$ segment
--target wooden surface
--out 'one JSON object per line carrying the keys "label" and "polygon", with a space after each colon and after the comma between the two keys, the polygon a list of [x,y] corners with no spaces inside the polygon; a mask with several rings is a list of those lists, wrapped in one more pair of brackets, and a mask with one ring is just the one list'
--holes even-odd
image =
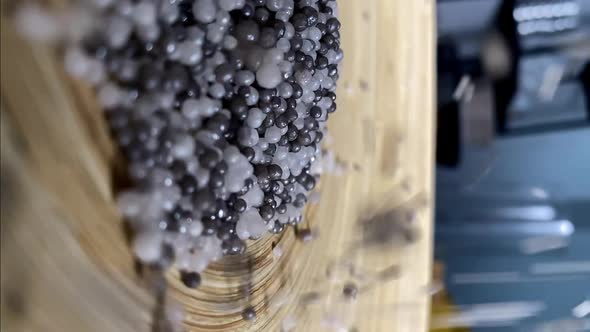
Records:
{"label": "wooden surface", "polygon": [[[332,147],[345,169],[343,174],[323,176],[320,187],[321,199],[307,210],[306,222],[319,236],[309,244],[298,243],[291,232],[279,238],[269,238],[251,246],[246,256],[216,263],[204,274],[204,286],[191,292],[181,286],[174,271],[169,272],[170,297],[185,306],[184,325],[193,331],[277,331],[286,316],[296,320],[296,331],[329,331],[328,322],[363,331],[426,331],[429,308],[428,286],[431,272],[432,230],[432,193],[434,142],[434,1],[377,0],[357,1],[342,0],[340,6],[345,57],[338,93],[339,110],[330,120]],[[147,331],[152,321],[153,299],[135,272],[133,262],[113,201],[117,180],[118,157],[92,93],[87,88],[65,78],[54,49],[25,42],[16,35],[8,19],[3,16],[1,29],[2,191],[2,329],[36,331]],[[406,247],[393,242],[371,247],[357,245],[363,236],[359,223],[374,212],[402,206],[395,211],[416,211],[415,225],[419,230],[418,240]],[[342,298],[342,283],[354,280],[362,289],[354,302]],[[245,305],[254,305],[259,318],[252,324],[241,321],[240,312]],[[400,276],[377,282],[372,281],[379,271],[399,265]],[[283,249],[283,257],[275,258],[271,252],[273,244]],[[302,305],[312,295],[319,300]],[[330,278],[326,274],[329,266],[335,267]],[[354,274],[342,267],[354,267]]]}
{"label": "wooden surface", "polygon": [[[370,0],[341,2],[340,15],[343,23],[344,73],[339,84],[338,104],[339,112],[330,123],[338,156],[361,167],[359,171],[350,171],[341,177],[324,177],[322,198],[316,217],[319,223],[320,239],[309,250],[314,253],[310,265],[321,266],[334,257],[346,259],[347,246],[358,238],[358,229],[353,226],[368,208],[394,206],[412,197],[419,196],[430,204],[433,196],[434,141],[435,119],[434,103],[435,15],[434,1]],[[351,259],[357,267],[369,271],[376,271],[396,263],[400,264],[400,278],[381,285],[361,295],[355,303],[342,305],[341,314],[361,331],[426,331],[428,325],[429,299],[423,290],[428,286],[431,274],[432,238],[432,204],[418,214],[418,224],[421,231],[420,241],[404,249],[388,246],[357,252]],[[327,308],[340,301],[340,285],[330,285]],[[302,331],[316,331],[317,322],[308,324]]]}

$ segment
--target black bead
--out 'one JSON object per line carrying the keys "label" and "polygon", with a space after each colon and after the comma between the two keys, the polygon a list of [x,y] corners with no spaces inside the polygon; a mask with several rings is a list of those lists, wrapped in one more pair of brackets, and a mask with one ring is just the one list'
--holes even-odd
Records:
{"label": "black bead", "polygon": [[312,57],[308,55],[305,56],[304,64],[305,68],[309,70],[313,68],[314,68],[314,61]]}
{"label": "black bead", "polygon": [[225,239],[222,244],[222,250],[225,255],[236,255],[245,253],[246,245],[241,239],[234,235],[230,235],[228,239]]}
{"label": "black bead", "polygon": [[317,10],[312,7],[307,6],[302,8],[302,13],[306,16],[307,20],[307,26],[309,27],[313,26],[317,23],[318,19],[318,14]]}
{"label": "black bead", "polygon": [[209,169],[211,169],[215,167],[220,160],[221,156],[215,151],[211,149],[206,149],[199,157],[199,164],[203,167]]}
{"label": "black bead", "polygon": [[323,36],[324,35],[325,35],[327,31],[327,26],[323,23],[317,23],[315,27],[319,29]]}
{"label": "black bead", "polygon": [[222,160],[215,166],[214,170],[218,173],[222,175],[226,173],[228,168],[228,167],[227,163],[223,160]]}
{"label": "black bead", "polygon": [[297,105],[296,99],[294,98],[291,98],[287,99],[287,108],[290,109],[296,109]]}
{"label": "black bead", "polygon": [[288,123],[288,122],[287,118],[283,115],[279,115],[275,120],[275,125],[279,128],[283,128],[287,127]]}
{"label": "black bead", "polygon": [[303,39],[299,36],[295,36],[291,39],[290,43],[291,45],[291,50],[296,51],[297,51],[302,48],[303,43]]}
{"label": "black bead", "polygon": [[272,180],[280,179],[282,176],[282,168],[278,165],[274,164],[270,164],[267,169],[269,175]]}
{"label": "black bead", "polygon": [[316,59],[316,68],[321,70],[327,68],[329,63],[328,60],[325,56],[319,55],[318,55]]}
{"label": "black bead", "polygon": [[[285,228],[285,225],[281,223],[277,220],[274,225],[271,231],[274,234],[279,234],[283,232]],[[285,207],[285,211],[286,211],[286,207],[285,205],[281,205]]]}
{"label": "black bead", "polygon": [[326,45],[330,47],[334,44],[336,40],[333,35],[329,34],[326,34],[326,35],[322,37],[321,42],[325,43]]}
{"label": "black bead", "polygon": [[239,212],[243,212],[246,210],[247,206],[247,205],[246,201],[240,198],[239,198],[233,203],[233,207],[235,211]]}
{"label": "black bead", "polygon": [[308,191],[312,191],[315,186],[316,182],[314,177],[308,174],[301,174],[301,175],[297,177],[297,181]]}
{"label": "black bead", "polygon": [[322,115],[322,110],[321,108],[317,106],[312,106],[314,107],[311,107],[309,112],[312,117],[318,119],[316,118],[320,118]]}
{"label": "black bead", "polygon": [[273,25],[274,31],[275,29],[276,39],[281,38],[284,36],[286,28],[285,29],[285,24],[281,21],[276,19]]}
{"label": "black bead", "polygon": [[280,146],[285,146],[289,143],[289,139],[288,139],[287,135],[283,135],[277,143]]}
{"label": "black bead", "polygon": [[224,185],[225,181],[224,182],[224,177],[223,175],[218,173],[219,172],[212,171],[209,178],[209,187],[213,189],[220,188]]}
{"label": "black bead", "polygon": [[270,112],[272,113],[268,113],[264,120],[263,119],[262,127],[267,128],[272,127],[275,123],[275,117],[274,113]]}
{"label": "black bead", "polygon": [[221,220],[221,219],[225,219],[228,215],[229,213],[229,209],[226,202],[225,201],[221,199],[217,199],[216,207],[215,209],[215,213],[214,213],[217,218]]}
{"label": "black bead", "polygon": [[296,51],[295,54],[295,60],[298,62],[304,62],[306,58],[306,54],[301,51]]}
{"label": "black bead", "polygon": [[224,83],[233,81],[233,76],[234,78],[235,71],[232,65],[228,63],[224,63],[216,67],[214,71],[215,73],[217,82]]}
{"label": "black bead", "polygon": [[343,296],[348,299],[355,299],[358,293],[358,287],[354,284],[352,283],[348,283],[344,285],[343,290]]}
{"label": "black bead", "polygon": [[245,4],[243,8],[241,9],[241,13],[245,18],[249,18],[253,16],[254,14],[254,8],[248,4]]}
{"label": "black bead", "polygon": [[293,15],[291,19],[291,22],[297,32],[301,32],[305,30],[308,26],[308,21],[306,16],[302,13],[298,13],[294,15]]}
{"label": "black bead", "polygon": [[215,206],[215,198],[213,194],[208,190],[203,189],[196,192],[193,197],[194,208],[198,211],[208,211],[212,210]]}
{"label": "black bead", "polygon": [[267,167],[263,165],[256,165],[254,168],[254,172],[256,176],[258,179],[258,183],[261,185],[268,183],[270,180],[270,178]]}
{"label": "black bead", "polygon": [[269,101],[264,101],[260,100],[258,104],[258,108],[265,114],[272,112],[272,109]]}
{"label": "black bead", "polygon": [[165,71],[163,85],[164,90],[173,92],[177,93],[186,88],[188,81],[188,75],[185,69],[180,65],[174,65]]}
{"label": "black bead", "polygon": [[242,150],[242,154],[249,160],[247,161],[252,161],[255,155],[255,152],[252,148],[248,147],[247,147]]}
{"label": "black bead", "polygon": [[268,21],[270,17],[270,13],[267,9],[262,7],[257,7],[254,14],[254,20],[260,24],[263,25]]}
{"label": "black bead", "polygon": [[275,96],[276,96],[276,90],[274,89],[262,89],[264,90],[259,90],[259,100],[262,101],[266,102],[270,102],[272,97]]}
{"label": "black bead", "polygon": [[296,198],[293,202],[293,206],[295,206],[297,208],[303,208],[305,204],[305,200],[298,199]]}
{"label": "black bead", "polygon": [[149,90],[157,90],[160,86],[161,78],[163,74],[160,70],[155,67],[151,66],[143,66],[140,71],[139,75],[141,84],[144,89]]}
{"label": "black bead", "polygon": [[309,117],[304,119],[304,129],[311,130],[312,130],[318,127],[318,124],[316,120],[312,118]]}
{"label": "black bead", "polygon": [[292,196],[288,194],[284,194],[282,198],[281,198],[284,203],[288,204],[292,202]]}
{"label": "black bead", "polygon": [[269,221],[273,218],[275,214],[275,210],[271,205],[265,204],[259,208],[259,213],[263,220],[268,221]]}
{"label": "black bead", "polygon": [[335,32],[339,30],[341,25],[337,18],[332,17],[327,20],[326,25],[329,33],[331,33]]}
{"label": "black bead", "polygon": [[240,214],[238,212],[234,211],[230,211],[227,217],[226,218],[226,222],[235,223],[239,220],[239,218]]}
{"label": "black bead", "polygon": [[276,33],[274,29],[269,27],[266,27],[262,29],[258,42],[263,48],[273,48],[277,41],[277,37]]}
{"label": "black bead", "polygon": [[279,192],[281,188],[281,185],[276,181],[272,181],[270,185],[270,192],[275,193]]}
{"label": "black bead", "polygon": [[224,222],[220,227],[217,232],[217,237],[223,241],[225,241],[231,238],[235,233],[235,224],[227,222]]}
{"label": "black bead", "polygon": [[336,94],[334,92],[330,91],[326,93],[326,96],[330,98],[333,101],[337,100],[336,99]]}
{"label": "black bead", "polygon": [[301,145],[300,143],[296,141],[292,141],[290,144],[290,152],[299,152],[301,149]]}
{"label": "black bead", "polygon": [[293,97],[297,99],[301,97],[303,93],[303,89],[302,88],[299,84],[295,83],[294,85],[293,83]]}
{"label": "black bead", "polygon": [[337,65],[329,65],[328,68],[328,76],[330,77],[334,77],[338,72],[338,70]]}
{"label": "black bead", "polygon": [[330,50],[330,46],[329,46],[325,43],[320,42],[320,47],[317,52],[320,54],[325,56],[329,51]]}
{"label": "black bead", "polygon": [[233,97],[231,101],[229,109],[231,113],[237,116],[246,115],[247,117],[248,107],[244,98],[240,97]]}
{"label": "black bead", "polygon": [[287,208],[286,204],[280,204],[276,209],[276,210],[279,214],[283,214],[286,213],[287,209]]}
{"label": "black bead", "polygon": [[300,133],[297,138],[297,142],[303,146],[307,146],[313,142],[309,133]]}
{"label": "black bead", "polygon": [[292,50],[290,50],[284,54],[284,60],[291,62],[294,62],[295,60],[295,52]]}
{"label": "black bead", "polygon": [[189,288],[194,288],[192,289],[199,287],[201,283],[201,277],[199,273],[195,272],[190,272],[182,270],[181,272],[180,270],[180,278],[184,285]]}
{"label": "black bead", "polygon": [[170,245],[165,243],[162,247],[162,252],[161,257],[159,260],[158,265],[164,270],[168,269],[169,268],[174,264],[175,258],[175,253],[174,248]]}
{"label": "black bead", "polygon": [[240,97],[244,98],[248,98],[250,95],[251,94],[250,87],[244,86],[240,86],[242,87],[239,87],[237,92]]}
{"label": "black bead", "polygon": [[276,144],[269,143],[268,146],[268,148],[263,152],[266,154],[273,156],[275,154],[276,150]]}
{"label": "black bead", "polygon": [[179,184],[183,194],[190,194],[194,193],[197,189],[197,182],[193,175],[187,174],[180,179]]}
{"label": "black bead", "polygon": [[213,43],[206,39],[205,40],[202,47],[203,51],[203,54],[208,58],[213,56],[217,51],[219,46],[217,44]]}
{"label": "black bead", "polygon": [[186,173],[186,171],[187,171],[185,162],[184,162],[180,160],[174,160],[170,166],[170,170],[176,180],[180,180]]}
{"label": "black bead", "polygon": [[[168,232],[178,232],[180,227],[180,223],[181,217],[175,217],[173,213],[170,215],[168,215],[161,218],[160,223],[164,225],[159,225],[160,227],[164,226],[164,229]],[[185,211],[180,211],[183,212]]]}
{"label": "black bead", "polygon": [[323,138],[323,133],[321,131],[317,131],[316,134],[316,136],[314,142],[317,144],[319,144]]}
{"label": "black bead", "polygon": [[242,313],[242,318],[246,321],[251,321],[255,319],[256,319],[256,313],[254,309],[255,308],[249,307],[245,309],[244,309]]}
{"label": "black bead", "polygon": [[289,125],[289,127],[286,136],[287,134],[288,141],[294,141],[298,136],[298,129],[293,125]]}
{"label": "black bead", "polygon": [[308,242],[312,240],[313,239],[313,235],[311,231],[312,230],[305,228],[307,229],[299,229],[297,232],[297,238],[303,242]]}
{"label": "black bead", "polygon": [[272,98],[271,96],[270,103],[271,107],[273,110],[277,110],[281,105],[282,104],[282,100],[280,97],[274,96]]}
{"label": "black bead", "polygon": [[332,113],[336,111],[337,105],[335,102],[332,102],[332,103],[327,110],[328,113]]}
{"label": "black bead", "polygon": [[216,218],[214,219],[211,217],[202,218],[203,230],[202,234],[206,236],[210,236],[216,234],[218,230],[221,225],[220,221]]}

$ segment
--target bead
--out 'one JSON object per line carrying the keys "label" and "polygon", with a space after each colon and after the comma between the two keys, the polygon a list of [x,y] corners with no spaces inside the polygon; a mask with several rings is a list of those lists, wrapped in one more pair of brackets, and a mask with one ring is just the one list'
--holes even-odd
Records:
{"label": "bead", "polygon": [[255,319],[256,319],[256,311],[251,307],[246,307],[242,312],[242,318],[246,321],[251,321]]}
{"label": "bead", "polygon": [[196,272],[180,271],[180,278],[184,285],[189,288],[193,289],[199,287],[201,283],[201,278],[200,274]]}

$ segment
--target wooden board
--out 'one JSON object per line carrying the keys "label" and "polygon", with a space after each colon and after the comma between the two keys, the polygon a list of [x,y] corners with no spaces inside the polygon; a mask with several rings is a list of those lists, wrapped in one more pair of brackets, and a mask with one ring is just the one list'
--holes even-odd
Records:
{"label": "wooden board", "polygon": [[[341,2],[340,13],[343,24],[344,74],[341,79],[338,96],[339,113],[334,116],[329,126],[334,137],[334,146],[338,156],[361,169],[349,171],[340,177],[325,177],[323,185],[322,197],[317,214],[321,238],[309,250],[315,253],[308,264],[318,267],[312,271],[318,274],[325,272],[319,267],[336,258],[353,261],[356,267],[368,271],[376,271],[396,263],[400,264],[400,278],[380,285],[360,296],[355,303],[340,306],[338,319],[348,321],[360,331],[426,331],[428,325],[429,299],[423,290],[428,287],[431,274],[432,236],[432,204],[420,212],[417,222],[421,231],[420,241],[402,250],[388,245],[374,250],[362,250],[351,257],[347,257],[349,244],[359,237],[355,225],[369,207],[378,206],[382,209],[419,195],[430,203],[433,195],[433,182],[435,113],[434,106],[435,9],[433,1],[368,0]],[[321,311],[329,312],[335,303],[341,303],[341,284],[328,286],[329,298]],[[305,324],[301,331],[318,331],[322,325],[316,320]]]}
{"label": "wooden board", "polygon": [[[254,260],[255,267],[246,280],[242,277],[250,265],[241,260],[229,260],[214,265],[204,276],[204,288],[189,292],[179,284],[174,270],[167,275],[172,290],[171,295],[186,307],[185,325],[192,331],[278,331],[285,317],[294,317],[297,331],[325,331],[330,320],[363,331],[426,331],[429,306],[427,291],[431,270],[433,149],[434,145],[434,1],[377,0],[357,1],[342,0],[340,10],[345,57],[338,95],[339,110],[330,121],[332,148],[346,169],[341,176],[329,175],[322,178],[320,203],[311,205],[306,214],[306,222],[318,235],[316,240],[304,245],[296,241],[291,232],[280,238],[269,238],[252,246],[246,258]],[[10,330],[81,331],[148,331],[154,301],[138,280],[113,201],[113,171],[117,158],[100,111],[90,90],[66,79],[54,50],[25,42],[16,35],[9,20],[2,17],[2,36],[2,241],[2,328]],[[409,209],[417,211],[416,227],[420,230],[419,240],[406,248],[390,243],[372,248],[353,249],[361,238],[359,222],[372,211],[383,210],[406,203],[410,199]],[[342,284],[353,279],[367,289],[360,292],[355,301],[345,301],[342,296]],[[400,276],[386,282],[370,282],[379,270],[399,264]],[[254,324],[244,323],[240,318],[241,307],[253,304],[259,316]],[[329,265],[355,266],[355,276],[339,268],[339,278],[326,277]],[[284,255],[276,259],[271,252],[272,243],[284,249]],[[311,295],[319,296],[318,301],[303,307],[302,302]],[[288,300],[281,306],[275,304],[282,298]]]}

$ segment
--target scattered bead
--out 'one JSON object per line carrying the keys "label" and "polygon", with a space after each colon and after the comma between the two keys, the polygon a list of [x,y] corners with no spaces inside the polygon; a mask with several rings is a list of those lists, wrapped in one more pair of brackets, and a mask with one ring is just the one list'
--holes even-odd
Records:
{"label": "scattered bead", "polygon": [[251,321],[256,319],[256,311],[251,307],[246,307],[242,312],[242,318],[246,321]]}

